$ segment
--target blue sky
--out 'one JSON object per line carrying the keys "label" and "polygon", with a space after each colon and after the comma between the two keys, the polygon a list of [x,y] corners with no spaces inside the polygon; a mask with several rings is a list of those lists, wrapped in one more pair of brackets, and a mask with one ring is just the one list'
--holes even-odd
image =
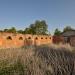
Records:
{"label": "blue sky", "polygon": [[70,26],[74,28],[75,28],[75,0],[0,0],[0,29],[3,29],[13,27],[13,26],[17,28],[18,29],[25,29],[25,27],[27,27],[32,23],[33,23],[37,20],[46,20],[47,24],[48,24],[48,28],[51,33],[53,33],[53,31],[57,28],[59,28],[61,30],[66,26]]}

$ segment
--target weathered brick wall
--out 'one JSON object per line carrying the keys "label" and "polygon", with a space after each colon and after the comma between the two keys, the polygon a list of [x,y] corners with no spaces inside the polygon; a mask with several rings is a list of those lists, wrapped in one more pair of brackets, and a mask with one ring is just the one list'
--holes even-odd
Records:
{"label": "weathered brick wall", "polygon": [[51,41],[55,44],[60,44],[58,43],[66,44],[70,44],[70,45],[75,47],[75,36],[70,36],[70,39],[68,43],[67,41],[67,37],[59,36],[54,36],[52,38],[54,39]]}
{"label": "weathered brick wall", "polygon": [[70,38],[70,44],[75,47],[75,36],[74,36]]}
{"label": "weathered brick wall", "polygon": [[47,44],[51,44],[52,42],[52,36],[44,35],[34,35],[24,34],[26,35],[20,34],[6,33],[0,33],[0,47],[5,48],[10,48],[14,47],[12,48],[16,47],[20,47],[28,45],[36,45]]}
{"label": "weathered brick wall", "polygon": [[[64,37],[59,36],[55,36],[43,35],[36,35],[24,34],[26,35],[21,34],[7,33],[0,33],[0,48],[15,48],[24,46],[35,45],[49,44],[55,43],[53,44],[64,43],[65,43],[65,41]],[[73,47],[74,45],[75,47],[75,36],[73,36],[72,38],[71,36],[70,43]]]}
{"label": "weathered brick wall", "polygon": [[53,38],[52,42],[56,44],[60,43],[64,43],[64,37],[60,36],[53,36]]}

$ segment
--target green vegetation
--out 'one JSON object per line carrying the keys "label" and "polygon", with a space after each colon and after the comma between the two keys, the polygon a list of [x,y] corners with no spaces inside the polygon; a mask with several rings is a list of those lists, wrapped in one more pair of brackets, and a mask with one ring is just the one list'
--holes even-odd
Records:
{"label": "green vegetation", "polygon": [[9,32],[16,33],[16,29],[17,28],[13,27],[9,29],[4,29],[4,32]]}
{"label": "green vegetation", "polygon": [[[28,27],[23,30],[18,30],[14,27],[12,27],[8,29],[0,30],[0,32],[4,32],[15,33],[27,34],[40,35],[50,35],[50,31],[48,31],[48,26],[45,20],[41,20],[40,22],[40,20],[36,20],[34,23],[29,25],[29,27]],[[70,26],[66,26],[62,31],[57,28],[55,29],[54,34],[54,35],[59,36],[60,36],[62,32],[70,31],[71,30],[75,30],[75,29]]]}
{"label": "green vegetation", "polygon": [[[48,33],[48,26],[44,20],[41,21],[37,20],[34,24],[30,24],[28,28],[25,28],[25,30],[19,30],[17,31],[15,27],[13,27],[9,29],[4,29],[3,32],[18,33],[25,34],[37,34],[42,35],[40,34],[45,35],[49,34]],[[1,30],[1,32],[2,32],[2,31]]]}
{"label": "green vegetation", "polygon": [[62,32],[58,29],[55,29],[54,35],[55,35],[59,36],[61,33]]}
{"label": "green vegetation", "polygon": [[34,24],[30,24],[29,28],[27,28],[24,30],[25,34],[39,34],[46,35],[48,30],[47,31],[48,27],[45,21],[44,20],[42,21],[37,20]]}
{"label": "green vegetation", "polygon": [[57,28],[55,29],[54,34],[55,35],[59,36],[62,32],[70,31],[71,30],[75,30],[75,29],[71,28],[71,26],[67,26],[62,30],[64,31],[61,31]]}
{"label": "green vegetation", "polygon": [[75,55],[72,51],[67,48],[63,47],[58,47],[58,48],[54,46],[55,45],[48,47],[50,46],[44,46],[46,45],[42,46],[41,46],[29,48],[21,48],[17,49],[19,48],[13,49],[0,49],[0,75],[75,75],[75,67],[74,69],[75,65]]}
{"label": "green vegetation", "polygon": [[70,31],[70,30],[74,30],[75,29],[71,28],[71,26],[66,26],[63,30],[63,32]]}

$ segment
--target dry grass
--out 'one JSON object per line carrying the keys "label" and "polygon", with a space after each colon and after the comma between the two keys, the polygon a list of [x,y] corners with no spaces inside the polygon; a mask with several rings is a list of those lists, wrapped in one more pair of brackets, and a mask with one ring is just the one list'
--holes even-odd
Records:
{"label": "dry grass", "polygon": [[0,49],[0,75],[75,75],[75,54],[71,51],[73,50],[69,50],[69,49],[64,47],[63,45],[61,46],[60,47],[55,45],[47,46],[43,45],[45,46],[31,47],[33,48],[29,47],[31,48],[21,48],[17,49],[19,48],[13,49]]}
{"label": "dry grass", "polygon": [[52,47],[58,50],[58,48],[60,49],[63,48],[61,49],[65,48],[66,50],[73,51],[73,47],[68,44],[64,44],[60,43],[58,45],[54,44],[52,44],[48,47]]}

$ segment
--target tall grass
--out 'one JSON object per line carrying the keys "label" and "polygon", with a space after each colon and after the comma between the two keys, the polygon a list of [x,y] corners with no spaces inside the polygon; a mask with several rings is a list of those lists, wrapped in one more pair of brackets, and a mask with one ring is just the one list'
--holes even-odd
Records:
{"label": "tall grass", "polygon": [[50,46],[45,46],[45,45],[43,46],[33,47],[25,48],[27,47],[22,48],[10,49],[0,49],[0,75],[75,75],[75,54],[67,48],[63,47],[57,47],[54,45],[53,47],[53,45],[49,47]]}

